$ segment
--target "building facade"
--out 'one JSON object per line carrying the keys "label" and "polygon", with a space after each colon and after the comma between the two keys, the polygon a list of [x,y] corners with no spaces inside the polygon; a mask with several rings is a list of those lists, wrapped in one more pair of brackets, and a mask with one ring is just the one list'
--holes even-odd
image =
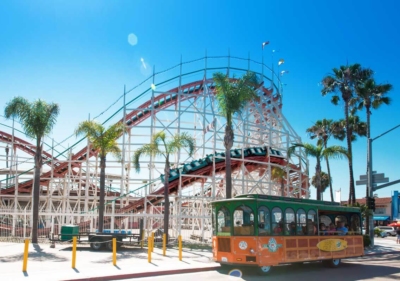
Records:
{"label": "building facade", "polygon": [[[397,200],[393,200],[394,195],[391,197],[375,198],[375,210],[373,219],[374,221],[374,225],[377,226],[385,226],[389,224],[393,221],[397,219],[399,216],[398,212],[399,208],[397,208],[397,213],[392,211],[394,211],[393,204]],[[366,198],[361,198],[363,199],[356,199],[356,202],[362,205],[366,205]],[[347,201],[343,201],[342,204],[347,204]],[[398,214],[396,215],[391,215],[393,214]],[[397,197],[398,199],[398,195],[397,193]],[[398,202],[397,205],[398,207]]]}

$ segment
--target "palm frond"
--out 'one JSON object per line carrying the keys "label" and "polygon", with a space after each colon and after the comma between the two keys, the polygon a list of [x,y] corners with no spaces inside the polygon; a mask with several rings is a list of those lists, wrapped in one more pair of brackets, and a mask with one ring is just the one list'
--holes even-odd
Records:
{"label": "palm frond", "polygon": [[104,134],[106,139],[114,140],[117,139],[125,133],[127,132],[127,127],[121,122],[119,122],[111,126],[106,130]]}
{"label": "palm frond", "polygon": [[30,108],[30,104],[27,99],[26,99],[22,97],[14,97],[8,104],[7,102],[4,112],[5,117],[8,119],[12,118],[16,118],[22,121],[25,119],[26,114],[29,110]]}
{"label": "palm frond", "polygon": [[53,103],[48,105],[47,116],[48,114],[48,125],[46,130],[46,134],[50,133],[52,129],[56,123],[57,120],[56,120],[60,112],[60,109],[58,104]]}
{"label": "palm frond", "polygon": [[242,110],[250,101],[258,99],[256,92],[256,88],[258,87],[258,80],[256,75],[252,72],[248,72],[240,78],[229,79],[228,76],[221,73],[215,73],[213,77],[216,89],[216,98],[220,114],[226,118],[227,122],[227,126],[232,126],[232,119],[233,115],[241,112]]}
{"label": "palm frond", "polygon": [[107,152],[112,154],[117,160],[117,161],[121,162],[122,160],[122,152],[117,142],[115,141],[114,145],[112,147],[111,145],[107,148]]}
{"label": "palm frond", "polygon": [[175,134],[170,142],[167,143],[168,151],[169,155],[176,152],[180,149],[184,147],[187,147],[189,156],[192,156],[195,148],[195,139],[188,134],[187,132],[184,132],[180,134]]}
{"label": "palm frond", "polygon": [[317,157],[315,158],[320,158],[322,149],[323,149],[322,145],[317,145],[317,146],[307,143],[296,143],[289,147],[289,151],[291,152],[287,153],[290,155],[296,148],[302,148],[304,149],[304,153],[308,156]]}
{"label": "palm frond", "polygon": [[287,174],[287,172],[283,169],[279,167],[272,167],[271,174],[272,179],[277,180],[284,179]]}
{"label": "palm frond", "polygon": [[326,158],[338,159],[342,159],[343,157],[350,158],[350,156],[347,149],[344,147],[335,145],[333,146],[328,147],[322,151],[322,156]]}
{"label": "palm frond", "polygon": [[335,105],[339,105],[338,104],[340,100],[340,97],[337,95],[333,95],[331,98],[331,103]]}
{"label": "palm frond", "polygon": [[6,118],[11,118],[11,117],[19,119],[21,123],[26,134],[32,138],[36,138],[39,142],[42,137],[50,133],[56,122],[56,119],[59,113],[59,106],[53,103],[49,104],[44,101],[39,99],[31,103],[25,99],[20,97],[18,97],[13,99],[10,103],[8,103],[5,109],[5,114]]}
{"label": "palm frond", "polygon": [[162,143],[166,148],[166,143],[167,143],[166,139],[166,135],[165,131],[160,131],[153,134],[151,141],[152,144],[158,147],[159,147],[160,143]]}
{"label": "palm frond", "polygon": [[[328,174],[322,171],[320,173],[320,179],[321,183],[320,190],[321,193],[325,192],[330,183],[331,179],[330,179]],[[311,184],[315,187],[316,187],[320,184],[317,181],[317,175],[314,175],[312,178]]]}
{"label": "palm frond", "polygon": [[140,171],[140,158],[143,156],[153,156],[157,154],[158,153],[156,149],[155,151],[155,146],[151,144],[145,144],[140,148],[134,151],[133,162],[134,167],[137,173],[141,172]]}
{"label": "palm frond", "polygon": [[89,138],[90,141],[94,140],[101,137],[103,134],[105,130],[104,126],[103,126],[98,122],[95,120],[85,120],[78,124],[78,126],[75,130],[75,135],[77,136],[84,135]]}

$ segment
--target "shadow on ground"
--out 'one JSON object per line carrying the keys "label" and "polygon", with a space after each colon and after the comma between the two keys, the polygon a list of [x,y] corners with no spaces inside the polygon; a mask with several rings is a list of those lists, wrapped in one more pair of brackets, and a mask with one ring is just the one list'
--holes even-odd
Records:
{"label": "shadow on ground", "polygon": [[[394,280],[400,280],[400,268],[397,267],[400,261],[400,255],[389,255],[373,257],[366,257],[354,259],[343,260],[339,268],[326,268],[321,262],[307,263],[302,263],[273,267],[269,273],[265,275],[259,274],[259,267],[244,267],[238,268],[243,272],[242,279],[250,281],[263,280],[267,277],[271,280],[278,281],[296,281],[301,280],[348,281],[360,280],[367,279],[382,278]],[[227,268],[225,267],[217,270],[219,273],[227,275],[232,268]]]}

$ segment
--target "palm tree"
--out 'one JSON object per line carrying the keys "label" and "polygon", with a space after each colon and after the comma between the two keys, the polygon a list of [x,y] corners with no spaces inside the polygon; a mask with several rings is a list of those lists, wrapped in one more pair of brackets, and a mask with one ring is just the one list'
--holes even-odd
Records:
{"label": "palm tree", "polygon": [[228,76],[221,73],[214,73],[213,78],[216,89],[216,98],[220,114],[226,118],[225,134],[224,138],[225,156],[226,198],[231,198],[232,196],[231,160],[230,155],[230,149],[232,148],[234,139],[233,122],[233,116],[238,113],[240,113],[245,106],[251,101],[257,100],[258,98],[256,91],[256,87],[258,86],[258,80],[256,75],[252,72],[248,72],[238,79],[230,79]]}
{"label": "palm tree", "polygon": [[[356,90],[357,96],[351,100],[350,104],[354,106],[352,112],[354,114],[356,110],[362,110],[364,107],[366,111],[366,133],[367,141],[370,137],[370,117],[372,113],[370,109],[377,109],[383,104],[389,105],[391,101],[389,97],[385,96],[393,88],[391,84],[376,84],[374,79],[370,78],[362,85],[357,85]],[[368,192],[366,196],[369,196]]]}
{"label": "palm tree", "polygon": [[344,147],[338,146],[332,146],[325,148],[320,144],[316,146],[308,143],[294,143],[288,150],[288,158],[295,152],[296,148],[303,148],[307,156],[311,156],[316,158],[316,170],[315,174],[316,178],[317,200],[321,200],[321,160],[324,158],[329,158],[336,159],[341,158],[344,156],[349,157],[347,151]]}
{"label": "palm tree", "polygon": [[323,88],[321,92],[323,96],[332,93],[333,95],[331,101],[333,104],[337,105],[341,98],[344,103],[344,108],[345,122],[346,134],[347,148],[349,157],[348,159],[350,184],[349,187],[349,202],[354,205],[355,201],[355,191],[353,167],[352,156],[352,151],[351,134],[349,128],[349,118],[350,100],[354,97],[355,87],[356,87],[364,82],[365,77],[372,75],[372,71],[366,68],[362,68],[360,64],[355,64],[348,66],[342,66],[338,69],[334,67],[333,71],[333,75],[329,75],[323,78],[322,81]]}
{"label": "palm tree", "polygon": [[[348,135],[349,133],[351,142],[352,142],[356,141],[358,136],[366,136],[366,130],[367,126],[365,122],[359,120],[361,119],[356,115],[349,115],[348,119],[349,127],[348,125],[348,130],[346,132],[346,122],[343,118],[338,121],[334,122],[334,125],[335,129],[333,133],[334,138],[341,140],[345,140],[347,133]],[[351,205],[356,203],[352,203],[351,196],[350,197],[351,191],[349,191],[349,197],[348,204]],[[355,190],[353,191],[354,195],[354,199],[355,197]]]}
{"label": "palm tree", "polygon": [[105,180],[106,158],[107,154],[111,153],[116,159],[121,160],[121,150],[118,144],[117,139],[126,132],[126,126],[120,122],[113,125],[106,129],[102,124],[94,120],[87,120],[78,124],[78,126],[75,131],[76,136],[85,135],[88,139],[92,149],[95,150],[100,158],[100,186],[99,207],[98,232],[103,233],[104,221],[105,197]]}
{"label": "palm tree", "polygon": [[33,202],[32,207],[33,211],[32,218],[32,243],[38,243],[38,232],[37,234],[38,227],[39,205],[40,181],[40,173],[43,162],[42,156],[43,146],[43,138],[50,133],[56,122],[56,119],[59,113],[59,108],[58,104],[52,103],[49,104],[44,101],[39,99],[31,103],[23,97],[16,97],[6,104],[4,114],[7,119],[16,118],[20,120],[23,129],[26,135],[36,140],[36,148],[34,160],[35,162],[34,173],[33,196]]}
{"label": "palm tree", "polygon": [[271,178],[275,181],[279,183],[280,183],[281,187],[281,195],[283,198],[284,194],[284,186],[285,178],[286,174],[287,174],[285,170],[279,167],[277,167],[273,166],[271,172]]}
{"label": "palm tree", "polygon": [[[321,170],[320,177],[321,181],[320,190],[321,194],[323,194],[328,186],[331,186],[331,179],[328,174],[322,171]],[[316,187],[318,186],[317,179],[317,175],[314,175],[312,178],[312,182],[311,182],[314,187]]]}
{"label": "palm tree", "polygon": [[165,175],[164,180],[164,232],[167,236],[166,241],[168,241],[169,217],[169,187],[170,165],[170,161],[169,159],[170,155],[179,152],[180,149],[187,147],[189,156],[192,156],[195,148],[195,139],[185,132],[181,134],[175,134],[170,141],[168,140],[164,131],[161,131],[154,134],[149,144],[145,144],[134,152],[133,160],[133,164],[135,168],[136,172],[140,172],[140,160],[141,156],[151,156],[155,157],[159,156],[165,158],[165,164],[164,171]]}
{"label": "palm tree", "polygon": [[[327,142],[328,140],[332,135],[336,128],[335,124],[332,119],[323,119],[315,122],[316,123],[305,131],[309,134],[309,135],[311,139],[318,138],[319,141],[321,141],[325,149],[327,146]],[[325,158],[326,162],[327,170],[328,174],[328,178],[331,178],[331,173],[330,169],[329,160]],[[334,202],[332,183],[333,182],[329,181],[330,193],[331,198],[331,202]]]}
{"label": "palm tree", "polygon": [[[351,142],[352,142],[356,141],[358,137],[362,137],[366,136],[367,130],[367,123],[360,120],[359,116],[355,115],[350,115],[349,118],[349,130]],[[335,128],[332,133],[332,134],[335,139],[341,140],[341,141],[345,139],[347,134],[345,126],[345,121],[344,119],[340,119],[340,120],[333,122],[333,127]]]}
{"label": "palm tree", "polygon": [[[370,137],[370,123],[371,109],[377,109],[383,104],[390,105],[390,97],[385,96],[392,88],[392,84],[381,84],[377,85],[373,79],[369,77],[363,85],[357,85],[356,90],[357,95],[349,104],[354,105],[353,109],[353,113],[357,110],[362,110],[364,107],[366,111],[366,127],[367,147]],[[366,219],[366,229],[369,229],[369,217],[367,212]],[[366,185],[366,197],[369,197],[369,187],[370,186]],[[369,167],[367,164],[367,175]]]}

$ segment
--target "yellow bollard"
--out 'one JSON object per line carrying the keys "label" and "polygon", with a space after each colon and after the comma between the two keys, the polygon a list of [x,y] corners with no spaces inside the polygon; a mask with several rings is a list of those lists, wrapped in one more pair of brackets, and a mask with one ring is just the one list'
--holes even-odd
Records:
{"label": "yellow bollard", "polygon": [[77,241],[77,237],[73,237],[73,242],[72,257],[72,268],[75,269],[76,267],[76,249]]}
{"label": "yellow bollard", "polygon": [[163,237],[163,256],[166,256],[166,243],[167,245],[166,240],[166,235],[164,232]]}
{"label": "yellow bollard", "polygon": [[29,239],[25,239],[24,255],[23,258],[23,270],[21,271],[26,272],[27,270],[27,262],[28,258],[29,244]]}
{"label": "yellow bollard", "polygon": [[116,238],[113,238],[113,265],[116,266],[116,255],[117,243]]}
{"label": "yellow bollard", "polygon": [[182,261],[182,238],[180,234],[178,237],[179,254],[179,261]]}
{"label": "yellow bollard", "polygon": [[148,262],[151,263],[151,252],[152,254],[151,247],[151,238],[149,235],[148,240]]}
{"label": "yellow bollard", "polygon": [[151,251],[154,252],[154,233],[153,231],[151,236],[152,242],[152,244]]}

